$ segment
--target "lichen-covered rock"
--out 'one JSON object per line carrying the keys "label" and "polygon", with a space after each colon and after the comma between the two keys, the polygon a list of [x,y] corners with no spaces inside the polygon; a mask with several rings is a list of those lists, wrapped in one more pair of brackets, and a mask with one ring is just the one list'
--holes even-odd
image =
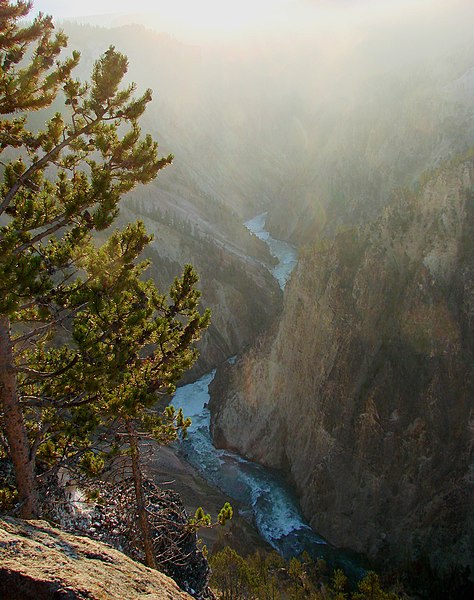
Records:
{"label": "lichen-covered rock", "polygon": [[214,440],[268,466],[283,469],[295,484],[304,511],[314,528],[332,543],[380,557],[404,559],[423,553],[438,565],[474,565],[474,480],[472,463],[474,399],[474,163],[470,161],[442,169],[418,194],[404,193],[387,208],[377,221],[365,227],[340,232],[336,237],[304,251],[286,291],[283,316],[279,328],[233,367],[228,366],[216,376],[210,405]]}
{"label": "lichen-covered rock", "polygon": [[79,537],[56,528],[45,521],[23,521],[10,518],[0,519],[0,599],[7,600],[130,600],[146,598],[152,600],[191,600],[191,596],[180,590],[174,581],[161,573],[135,562],[118,551],[104,544],[85,537]]}
{"label": "lichen-covered rock", "polygon": [[[89,536],[98,541],[107,543],[125,554],[133,560],[146,563],[136,506],[136,500],[133,481],[127,478],[113,483],[82,477],[72,486],[72,479],[66,487],[59,485],[57,477],[51,477],[43,481],[41,492],[42,506],[42,514],[52,522],[60,523],[62,528],[76,534]],[[171,490],[163,490],[150,479],[145,477],[143,488],[157,567],[160,571],[174,579],[181,589],[200,599],[213,598],[208,586],[210,574],[209,565],[199,546],[196,532],[188,526],[188,516],[179,495]],[[79,499],[87,496],[96,498],[97,502],[84,502]]]}

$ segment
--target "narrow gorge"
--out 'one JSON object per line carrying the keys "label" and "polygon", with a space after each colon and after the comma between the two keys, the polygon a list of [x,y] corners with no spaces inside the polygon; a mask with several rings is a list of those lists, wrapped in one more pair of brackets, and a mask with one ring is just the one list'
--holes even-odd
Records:
{"label": "narrow gorge", "polygon": [[[474,587],[474,81],[474,1],[468,0],[280,0],[137,2],[132,15],[122,2],[56,3],[52,22],[34,11],[50,11],[52,0],[34,0],[31,29],[25,20],[30,2],[0,1],[0,22],[18,21],[19,38],[0,32],[0,71],[0,176],[0,274],[4,357],[0,393],[0,551],[6,566],[0,574],[0,596],[8,594],[11,578],[54,593],[83,578],[93,597],[134,598],[155,590],[164,597],[296,600],[471,600]],[[131,559],[157,565],[178,582],[151,578],[104,548],[76,542],[41,522],[23,525],[16,517],[43,518],[127,552]],[[90,560],[121,566],[112,586],[89,580]],[[358,593],[365,576],[380,578],[380,595]],[[224,587],[209,588],[212,560],[218,558]],[[230,592],[224,588],[236,564],[242,578]],[[81,560],[70,584],[60,568]],[[50,33],[34,37],[39,22]],[[22,547],[29,561],[22,569]]]}
{"label": "narrow gorge", "polygon": [[373,223],[340,231],[334,238],[322,238],[304,250],[286,289],[282,319],[278,326],[234,364],[220,367],[211,390],[211,430],[215,445],[238,452],[269,467],[281,470],[295,487],[304,513],[313,528],[337,546],[350,548],[379,559],[402,561],[425,555],[437,565],[473,566],[474,548],[473,481],[473,361],[474,257],[472,246],[474,230],[474,163],[470,160],[447,165],[435,172],[418,192],[400,192]]}

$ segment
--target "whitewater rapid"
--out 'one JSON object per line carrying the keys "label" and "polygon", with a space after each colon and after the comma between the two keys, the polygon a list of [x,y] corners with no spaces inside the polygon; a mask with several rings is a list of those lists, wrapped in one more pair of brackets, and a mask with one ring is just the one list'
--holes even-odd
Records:
{"label": "whitewater rapid", "polygon": [[267,212],[258,215],[244,223],[249,230],[268,245],[270,252],[279,262],[270,270],[283,290],[289,278],[291,273],[297,262],[297,251],[295,247],[284,241],[272,238],[269,233],[265,228],[266,222]]}
{"label": "whitewater rapid", "polygon": [[179,388],[174,396],[173,404],[184,409],[186,416],[191,417],[192,423],[188,431],[189,435],[180,444],[180,452],[187,462],[200,472],[206,481],[226,494],[231,502],[236,499],[241,507],[240,515],[254,524],[262,538],[266,541],[285,558],[298,557],[306,550],[315,560],[323,557],[331,568],[342,568],[352,581],[356,581],[363,575],[364,571],[353,558],[331,546],[309,526],[300,511],[297,499],[289,487],[278,474],[256,463],[249,461],[234,453],[213,447],[210,433],[210,413],[207,407],[210,399],[208,387],[216,375],[214,370],[195,382]]}
{"label": "whitewater rapid", "polygon": [[215,370],[195,382],[182,387],[177,390],[173,401],[175,405],[184,407],[186,416],[191,417],[192,423],[188,431],[189,435],[181,444],[181,451],[187,461],[199,471],[209,483],[217,487],[244,506],[244,514],[254,522],[261,536],[277,550],[286,556],[300,555],[310,545],[327,543],[315,534],[304,520],[299,510],[296,499],[288,488],[278,476],[258,464],[247,460],[234,453],[213,448],[209,429],[210,415],[207,405],[210,399],[208,388],[215,375]]}

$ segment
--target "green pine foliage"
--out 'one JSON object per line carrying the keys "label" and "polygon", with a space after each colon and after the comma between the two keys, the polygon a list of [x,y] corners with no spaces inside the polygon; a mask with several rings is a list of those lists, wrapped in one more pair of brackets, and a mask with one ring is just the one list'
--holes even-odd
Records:
{"label": "green pine foliage", "polygon": [[233,549],[226,547],[210,557],[212,573],[210,582],[219,599],[226,600],[395,600],[401,598],[397,594],[385,591],[382,587],[379,577],[376,573],[370,572],[359,582],[356,591],[350,591],[347,578],[342,570],[335,570],[329,578],[324,567],[320,562],[314,563],[307,553],[298,558],[294,557],[287,561],[275,552],[267,553],[257,552],[246,557],[241,556]]}
{"label": "green pine foliage", "polygon": [[[199,310],[198,276],[188,264],[166,294],[146,277],[147,262],[138,258],[151,239],[139,221],[109,235],[107,240],[101,232],[110,227],[117,215],[119,198],[139,184],[150,183],[172,160],[172,156],[158,157],[158,144],[148,135],[142,135],[138,121],[152,97],[150,89],[137,98],[134,84],[121,85],[128,68],[127,58],[111,47],[95,62],[89,81],[83,83],[72,74],[81,57],[77,51],[63,58],[67,40],[63,32],[55,32],[51,18],[40,14],[29,24],[21,19],[31,11],[30,2],[0,0],[0,353],[4,369],[0,368],[0,434],[13,462],[23,517],[38,514],[34,475],[38,467],[43,471],[75,459],[86,472],[98,473],[103,463],[95,446],[117,450],[135,420],[134,431],[148,432],[161,443],[168,443],[185,432],[190,423],[179,409],[154,410],[158,395],[172,393],[182,374],[198,357],[193,345],[209,322],[209,312]],[[50,107],[63,101],[63,109],[47,119],[43,129],[34,132],[28,125],[28,113]]]}
{"label": "green pine foliage", "polygon": [[381,586],[380,580],[377,574],[373,572],[369,572],[360,582],[358,586],[358,591],[352,594],[351,598],[354,600],[397,600],[397,595],[393,593],[384,591]]}

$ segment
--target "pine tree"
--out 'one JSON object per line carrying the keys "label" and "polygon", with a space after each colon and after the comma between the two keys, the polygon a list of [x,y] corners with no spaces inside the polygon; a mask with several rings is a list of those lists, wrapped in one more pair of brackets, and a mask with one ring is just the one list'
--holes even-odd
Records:
{"label": "pine tree", "polygon": [[[0,1],[0,152],[4,176],[0,189],[0,407],[4,442],[14,466],[21,516],[28,519],[39,515],[35,466],[38,458],[44,468],[52,467],[80,452],[85,458],[98,432],[120,422],[125,429],[135,419],[148,419],[148,427],[169,440],[186,426],[181,413],[155,415],[150,412],[158,391],[170,391],[182,373],[197,357],[192,345],[208,322],[209,315],[198,313],[197,276],[189,266],[175,282],[168,298],[143,276],[147,264],[136,260],[150,239],[140,222],[113,233],[102,246],[97,241],[117,217],[119,198],[137,184],[150,182],[162,168],[171,163],[172,157],[159,158],[157,144],[149,135],[142,137],[138,122],[152,96],[150,90],[135,99],[135,86],[121,87],[128,60],[111,46],[95,64],[88,84],[72,77],[80,58],[77,52],[62,60],[60,55],[68,41],[62,32],[55,33],[51,18],[40,14],[30,25],[19,21],[32,10],[29,2]],[[42,131],[31,131],[27,119],[29,112],[47,108],[62,99],[65,108],[48,119]]]}
{"label": "pine tree", "polygon": [[399,596],[395,593],[386,591],[382,589],[379,576],[375,572],[369,571],[363,579],[358,584],[358,591],[353,593],[351,596],[352,600],[397,600]]}

